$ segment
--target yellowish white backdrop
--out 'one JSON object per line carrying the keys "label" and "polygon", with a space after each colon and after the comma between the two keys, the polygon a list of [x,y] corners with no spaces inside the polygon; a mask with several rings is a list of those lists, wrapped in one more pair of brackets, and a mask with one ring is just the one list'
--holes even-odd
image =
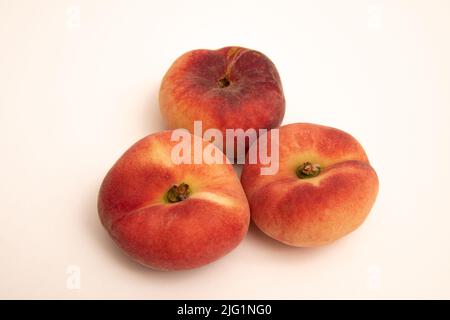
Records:
{"label": "yellowish white backdrop", "polygon": [[[214,1],[0,0],[0,298],[201,298],[259,298],[264,299],[343,298],[450,298],[450,1],[440,1],[360,1]],[[130,260],[116,248],[97,219],[96,199],[99,186],[108,169],[130,145],[147,134],[164,129],[159,113],[157,97],[161,78],[174,59],[186,51],[199,48],[219,48],[228,45],[239,45],[262,51],[274,61],[282,78],[287,103],[284,123],[311,122],[337,127],[352,134],[363,144],[380,179],[380,193],[372,212],[362,227],[347,237],[331,245],[317,249],[290,248],[267,238],[252,226],[246,238],[238,248],[221,260],[197,270],[166,273],[149,270]]]}

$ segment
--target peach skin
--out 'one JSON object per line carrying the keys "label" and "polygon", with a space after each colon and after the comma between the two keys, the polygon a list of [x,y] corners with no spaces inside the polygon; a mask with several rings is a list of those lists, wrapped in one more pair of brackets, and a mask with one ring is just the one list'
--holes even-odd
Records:
{"label": "peach skin", "polygon": [[[126,151],[108,172],[101,186],[98,199],[98,210],[100,219],[103,225],[120,248],[135,260],[154,269],[165,270],[175,270],[195,268],[209,263],[223,256],[237,246],[246,234],[249,222],[249,209],[247,200],[238,178],[230,164],[176,164],[172,161],[171,152],[176,143],[171,140],[171,130],[150,135],[139,141]],[[211,147],[225,157],[215,146],[205,140],[201,140],[202,148]]]}
{"label": "peach skin", "polygon": [[[300,247],[312,247],[328,244],[350,233],[361,225],[369,213],[378,193],[378,179],[376,173],[369,163],[367,156],[361,145],[350,135],[340,130],[324,126],[304,123],[284,125],[279,130],[279,171],[274,175],[260,175],[261,163],[245,164],[242,172],[241,181],[249,202],[252,220],[267,235],[285,244]],[[270,143],[276,143],[269,140],[271,135],[266,135]],[[255,142],[251,148],[257,147]]]}
{"label": "peach skin", "polygon": [[[220,129],[224,137],[226,129],[269,129],[279,127],[284,116],[285,110],[285,100],[281,82],[277,69],[268,57],[257,51],[240,47],[226,47],[218,50],[209,50],[201,49],[188,52],[179,57],[168,70],[161,83],[159,98],[161,114],[170,129],[185,128],[193,133],[193,121],[202,121],[203,130],[214,128]],[[224,141],[224,151],[226,145]]]}

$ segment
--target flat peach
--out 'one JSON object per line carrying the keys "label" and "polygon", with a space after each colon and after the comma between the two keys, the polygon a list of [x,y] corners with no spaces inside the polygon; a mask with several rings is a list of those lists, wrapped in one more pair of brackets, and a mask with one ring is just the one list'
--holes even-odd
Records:
{"label": "flat peach", "polygon": [[[275,66],[268,57],[257,51],[240,47],[227,47],[217,50],[194,50],[184,54],[176,60],[167,72],[162,81],[159,97],[161,114],[170,129],[185,128],[193,133],[194,121],[202,121],[203,129],[218,128],[225,137],[225,129],[269,129],[278,127],[281,123],[285,113],[285,101],[280,78]],[[227,144],[223,143],[224,149]]]}
{"label": "flat peach", "polygon": [[[248,203],[238,178],[230,164],[174,164],[170,153],[177,142],[171,141],[171,130],[150,135],[133,145],[114,165],[105,177],[99,193],[98,204],[99,216],[103,225],[117,244],[130,256],[139,262],[154,269],[167,270],[189,269],[204,265],[220,258],[238,245],[248,231],[249,213]],[[207,141],[201,140],[203,148],[210,146],[225,157],[219,150]]]}
{"label": "flat peach", "polygon": [[[279,129],[279,172],[274,175],[260,175],[261,164],[246,164],[242,172],[241,181],[249,201],[252,220],[264,233],[277,240],[289,245],[301,247],[312,247],[330,243],[350,233],[361,225],[369,213],[376,198],[378,190],[378,179],[361,145],[350,135],[337,129],[313,124],[296,123],[283,126]],[[269,143],[273,143],[270,139],[268,134]],[[251,148],[257,147],[255,143]]]}

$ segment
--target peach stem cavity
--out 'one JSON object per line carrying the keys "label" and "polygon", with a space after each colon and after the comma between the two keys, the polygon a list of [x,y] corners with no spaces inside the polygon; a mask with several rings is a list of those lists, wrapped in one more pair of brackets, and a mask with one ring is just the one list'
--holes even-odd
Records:
{"label": "peach stem cavity", "polygon": [[229,86],[230,86],[231,82],[230,81],[227,77],[222,77],[224,78],[219,79],[217,83],[220,88],[225,88]]}
{"label": "peach stem cavity", "polygon": [[170,203],[174,203],[182,201],[188,198],[191,193],[191,191],[188,184],[184,183],[182,183],[178,185],[174,185],[167,191],[166,196],[166,200]]}
{"label": "peach stem cavity", "polygon": [[318,164],[314,164],[310,162],[306,162],[296,168],[296,174],[298,178],[303,179],[311,178],[315,177],[319,175],[321,171],[321,166]]}

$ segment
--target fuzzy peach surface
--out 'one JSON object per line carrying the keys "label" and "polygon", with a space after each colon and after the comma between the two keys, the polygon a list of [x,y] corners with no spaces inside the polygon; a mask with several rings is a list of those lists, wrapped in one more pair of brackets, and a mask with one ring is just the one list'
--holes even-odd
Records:
{"label": "fuzzy peach surface", "polygon": [[[257,51],[239,47],[227,47],[217,50],[207,50],[203,49],[195,50],[185,53],[174,62],[164,77],[161,85],[159,98],[161,111],[163,118],[170,128],[185,128],[193,132],[193,121],[202,120],[204,129],[217,128],[223,132],[227,129],[236,128],[246,129],[274,128],[280,126],[285,110],[285,101],[280,78],[274,64],[263,54]],[[221,79],[226,79],[225,87],[220,85]]]}
{"label": "fuzzy peach surface", "polygon": [[[101,186],[98,199],[98,209],[101,222],[114,240],[126,253],[139,262],[155,269],[166,270],[174,270],[194,268],[214,261],[227,253],[238,245],[247,232],[249,220],[249,207],[243,190],[238,178],[230,164],[174,164],[171,160],[171,151],[176,142],[171,142],[171,130],[150,135],[139,141],[123,154],[107,174]],[[165,196],[169,188],[183,182],[188,184],[192,194],[185,200],[169,204]],[[203,148],[211,144],[203,140]]]}
{"label": "fuzzy peach surface", "polygon": [[[378,193],[378,179],[375,171],[370,165],[365,152],[357,140],[350,135],[337,129],[313,124],[298,123],[282,126],[279,130],[279,149],[280,153],[279,170],[277,174],[264,176],[260,174],[261,164],[246,164],[242,172],[241,181],[249,201],[252,219],[259,228],[269,236],[286,244],[302,247],[318,246],[330,243],[350,233],[361,225],[369,213]],[[318,176],[301,180],[296,174],[296,168],[306,162],[319,164],[322,170]],[[270,135],[267,135],[270,144]],[[255,144],[250,148],[256,148]]]}

